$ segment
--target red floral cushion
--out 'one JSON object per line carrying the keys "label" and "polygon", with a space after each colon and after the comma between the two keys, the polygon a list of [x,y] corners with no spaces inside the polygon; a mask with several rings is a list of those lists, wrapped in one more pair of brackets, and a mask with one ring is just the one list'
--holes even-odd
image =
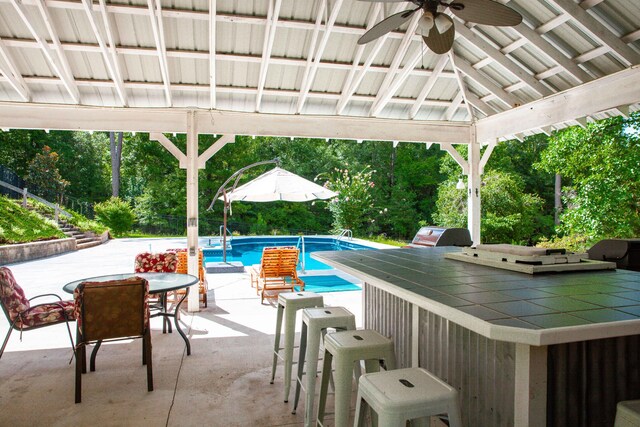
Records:
{"label": "red floral cushion", "polygon": [[9,320],[12,322],[16,320],[15,327],[20,328],[29,328],[49,324],[53,324],[65,321],[65,312],[69,320],[74,320],[74,305],[73,301],[59,301],[31,306],[29,301],[26,297],[23,290],[17,283],[10,269],[5,267],[0,267],[0,301],[9,315]]}
{"label": "red floral cushion", "polygon": [[0,267],[0,300],[6,311],[9,313],[10,321],[13,322],[20,312],[30,309],[30,304],[24,293],[23,289],[18,285],[10,269],[6,267]]}
{"label": "red floral cushion", "polygon": [[52,324],[62,322],[66,320],[64,316],[65,312],[68,320],[75,320],[74,307],[74,301],[58,301],[60,302],[42,304],[35,306],[20,314],[20,320],[16,324],[17,327],[31,327],[40,326],[46,324]]}
{"label": "red floral cushion", "polygon": [[176,271],[177,263],[177,257],[175,252],[155,253],[144,252],[137,255],[135,259],[134,272],[138,273],[151,272],[161,272],[172,273]]}

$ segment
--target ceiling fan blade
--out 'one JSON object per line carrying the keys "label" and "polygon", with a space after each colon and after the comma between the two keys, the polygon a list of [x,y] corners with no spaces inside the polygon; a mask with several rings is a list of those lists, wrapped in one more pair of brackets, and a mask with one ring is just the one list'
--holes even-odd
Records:
{"label": "ceiling fan blade", "polygon": [[454,41],[455,35],[455,26],[451,25],[447,30],[442,33],[439,33],[437,28],[435,25],[430,31],[428,36],[423,36],[423,39],[428,48],[432,51],[437,54],[443,54],[449,51],[452,47]]}
{"label": "ceiling fan blade", "polygon": [[391,15],[374,26],[362,36],[360,38],[357,43],[361,45],[365,44],[378,38],[399,27],[411,17],[419,8],[412,10],[408,10]]}
{"label": "ceiling fan blade", "polygon": [[456,7],[450,7],[451,11],[458,17],[465,21],[480,24],[498,26],[515,26],[521,23],[523,18],[519,13],[509,7],[491,0],[455,0],[454,4],[462,5],[462,8]]}

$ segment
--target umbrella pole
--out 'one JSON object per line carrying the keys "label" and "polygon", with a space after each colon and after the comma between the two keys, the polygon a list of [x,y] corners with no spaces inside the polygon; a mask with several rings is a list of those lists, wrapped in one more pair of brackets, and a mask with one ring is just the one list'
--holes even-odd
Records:
{"label": "umbrella pole", "polygon": [[224,204],[223,215],[223,243],[222,241],[223,247],[223,263],[226,263],[226,254],[227,226],[227,212],[228,208],[227,195],[226,190],[223,189]]}

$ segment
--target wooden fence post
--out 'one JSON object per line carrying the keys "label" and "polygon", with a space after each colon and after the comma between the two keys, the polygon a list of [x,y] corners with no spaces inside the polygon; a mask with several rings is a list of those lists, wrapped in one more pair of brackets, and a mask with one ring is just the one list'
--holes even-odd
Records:
{"label": "wooden fence post", "polygon": [[60,208],[58,203],[56,203],[55,208],[55,220],[57,224],[59,221],[59,216]]}
{"label": "wooden fence post", "polygon": [[23,199],[22,204],[25,209],[27,206],[28,189],[26,188],[24,188],[23,191]]}

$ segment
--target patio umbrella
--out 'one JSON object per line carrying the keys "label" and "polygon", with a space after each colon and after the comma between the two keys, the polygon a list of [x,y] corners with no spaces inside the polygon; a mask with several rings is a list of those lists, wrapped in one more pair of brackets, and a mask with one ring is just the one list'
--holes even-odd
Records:
{"label": "patio umbrella", "polygon": [[[223,262],[226,262],[227,220],[227,209],[233,201],[267,202],[278,201],[305,202],[320,199],[327,199],[337,196],[337,193],[279,167],[267,172],[239,187],[235,188],[235,185],[244,171],[252,167],[262,164],[273,163],[277,164],[277,160],[254,163],[242,169],[235,173],[221,186],[209,208],[211,210],[216,199],[224,201],[223,244]],[[235,177],[235,183],[228,192],[227,186]],[[218,194],[222,194],[218,199]]]}
{"label": "patio umbrella", "polygon": [[[281,168],[277,167],[263,174],[251,181],[237,188],[226,194],[228,202],[238,201],[261,202],[281,201],[300,202],[304,202],[319,199],[328,199],[337,196],[337,193],[295,174]],[[225,198],[221,195],[220,200]]]}

